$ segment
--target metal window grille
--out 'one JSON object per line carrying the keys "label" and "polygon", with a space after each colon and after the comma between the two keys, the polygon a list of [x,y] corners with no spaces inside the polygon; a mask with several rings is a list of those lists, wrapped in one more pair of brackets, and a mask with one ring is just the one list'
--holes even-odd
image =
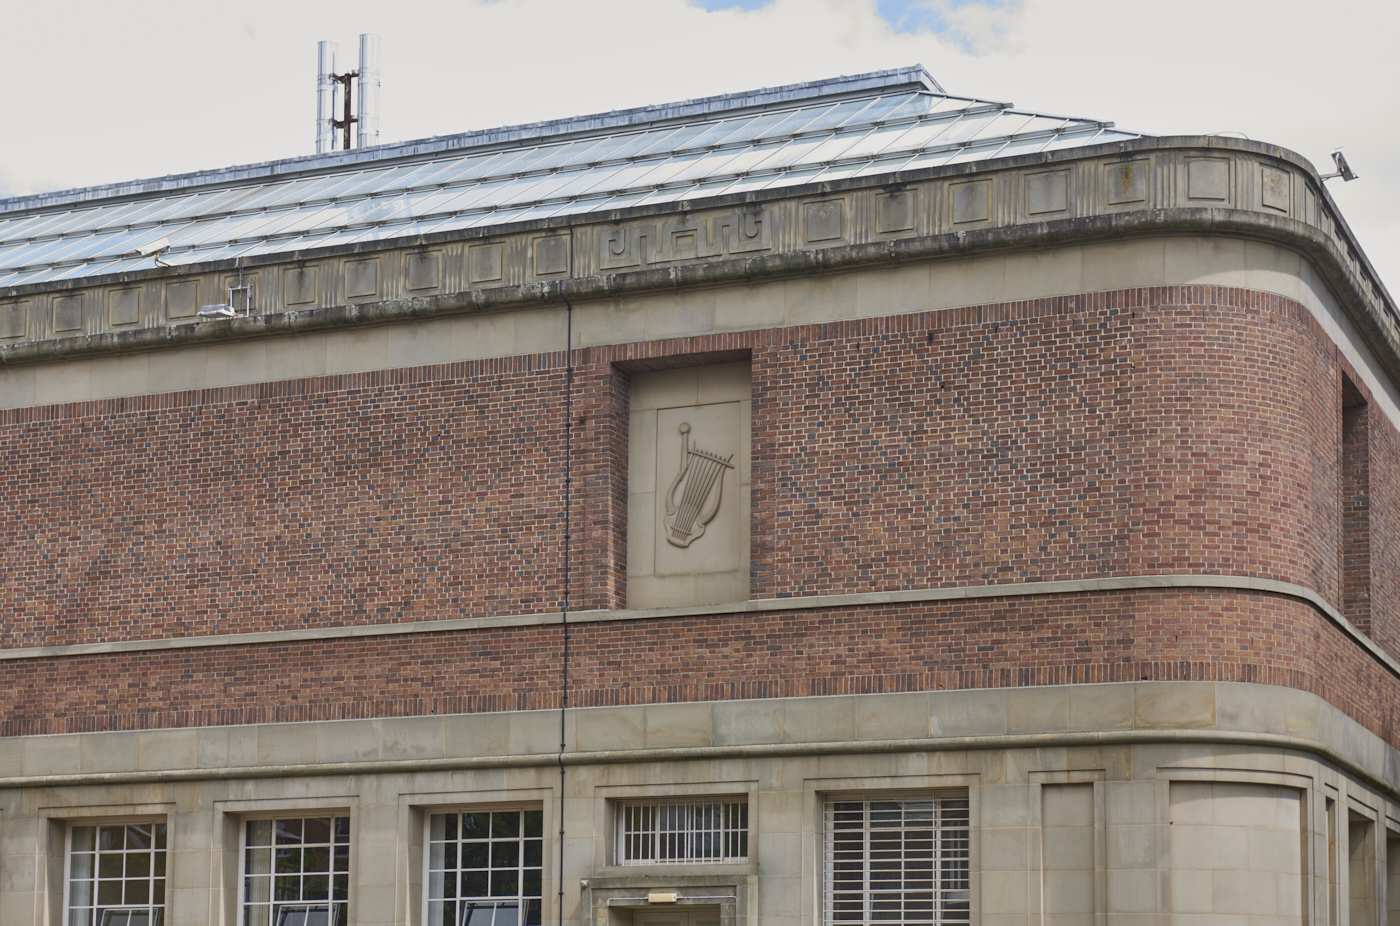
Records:
{"label": "metal window grille", "polygon": [[748,801],[727,802],[678,802],[624,803],[619,805],[617,821],[617,860],[624,865],[667,863],[744,861],[748,855]]}
{"label": "metal window grille", "polygon": [[894,926],[906,924],[967,924],[970,918],[969,847],[969,803],[965,792],[955,795],[896,796],[887,798],[835,799],[826,802],[823,865],[823,924],[876,924]]}
{"label": "metal window grille", "polygon": [[66,923],[70,926],[161,926],[163,911],[166,869],[166,823],[147,823],[71,827]]}
{"label": "metal window grille", "polygon": [[250,820],[246,822],[243,885],[243,926],[340,926],[348,921],[349,849],[349,816]]}
{"label": "metal window grille", "polygon": [[522,809],[455,813],[431,815],[428,826],[427,853],[427,926],[540,926],[542,920],[543,811]]}

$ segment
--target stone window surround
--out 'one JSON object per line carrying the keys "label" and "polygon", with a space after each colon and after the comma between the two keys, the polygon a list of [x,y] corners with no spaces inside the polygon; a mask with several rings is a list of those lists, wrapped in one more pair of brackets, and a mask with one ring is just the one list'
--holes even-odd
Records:
{"label": "stone window surround", "polygon": [[[693,874],[703,876],[716,871],[757,874],[759,869],[759,782],[755,780],[738,781],[680,782],[659,782],[635,785],[617,785],[601,786],[595,789],[594,832],[598,834],[593,855],[593,868],[601,876],[626,877],[655,872],[662,877]],[[643,800],[680,801],[736,799],[741,798],[748,803],[748,858],[741,862],[668,863],[653,866],[639,864],[621,865],[616,857],[617,831],[617,810],[623,803]]]}

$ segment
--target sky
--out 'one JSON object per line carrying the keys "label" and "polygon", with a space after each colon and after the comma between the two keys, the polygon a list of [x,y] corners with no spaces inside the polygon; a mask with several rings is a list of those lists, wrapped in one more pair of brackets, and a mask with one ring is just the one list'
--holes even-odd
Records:
{"label": "sky", "polygon": [[355,56],[359,32],[376,32],[382,41],[381,142],[396,141],[671,101],[922,63],[949,93],[1015,103],[1023,109],[1114,121],[1120,129],[1157,135],[1235,133],[1296,151],[1328,173],[1331,152],[1342,147],[1359,180],[1329,180],[1328,188],[1393,294],[1400,288],[1400,3],[1320,4],[1312,0],[1177,0],[1131,4],[1118,0],[366,0],[244,0],[237,4],[157,0],[52,1],[6,4],[0,87],[0,197],[271,160],[314,153],[316,42],[338,41],[344,61]]}

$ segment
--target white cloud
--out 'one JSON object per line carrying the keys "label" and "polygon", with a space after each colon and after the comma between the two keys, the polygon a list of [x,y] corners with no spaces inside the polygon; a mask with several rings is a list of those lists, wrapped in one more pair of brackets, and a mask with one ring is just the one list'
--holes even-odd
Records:
{"label": "white cloud", "polygon": [[359,31],[382,35],[382,128],[386,142],[921,63],[951,92],[1015,102],[1023,107],[1114,120],[1123,128],[1165,134],[1236,131],[1298,151],[1321,166],[1341,143],[1362,180],[1329,185],[1380,271],[1400,288],[1400,168],[1393,114],[1400,111],[1400,72],[1393,66],[1400,5],[1376,5],[1363,28],[1347,17],[1320,15],[1311,0],[1279,0],[1270,4],[1177,0],[1168,7],[1127,7],[1115,0],[903,0],[942,24],[900,33],[880,14],[880,0],[777,0],[756,10],[709,12],[686,0],[408,0],[392,5],[376,0],[247,0],[234,6],[139,0],[82,3],[12,4],[6,15],[7,51],[0,59],[0,186],[13,192],[115,181],[300,155],[313,151],[315,43],[330,38],[352,57]]}

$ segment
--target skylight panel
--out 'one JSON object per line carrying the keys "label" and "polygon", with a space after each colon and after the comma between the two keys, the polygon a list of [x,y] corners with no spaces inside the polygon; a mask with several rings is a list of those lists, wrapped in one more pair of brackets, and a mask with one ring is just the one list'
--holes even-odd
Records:
{"label": "skylight panel", "polygon": [[925,93],[911,93],[900,96],[898,105],[885,114],[884,119],[888,121],[910,118],[935,110],[938,104],[947,98],[938,97]]}
{"label": "skylight panel", "polygon": [[519,157],[521,152],[517,150],[506,151],[472,156],[461,159],[451,168],[434,178],[437,183],[458,183],[473,179],[481,179],[499,174],[515,160]]}
{"label": "skylight panel", "polygon": [[753,146],[737,154],[734,158],[724,165],[724,173],[731,174],[747,172],[756,169],[761,162],[775,154],[788,143],[782,142],[773,142],[765,144]]}
{"label": "skylight panel", "polygon": [[808,105],[791,112],[787,116],[783,121],[771,127],[768,137],[785,137],[803,131],[810,124],[821,117],[831,109],[834,104],[825,103],[818,105]]}
{"label": "skylight panel", "polygon": [[904,124],[896,126],[887,126],[876,129],[862,138],[847,151],[846,157],[868,156],[887,156],[897,152],[906,151],[925,146],[931,138],[937,134],[937,130],[929,126]]}
{"label": "skylight panel", "polygon": [[444,204],[444,210],[459,211],[464,209],[484,207],[499,204],[501,201],[499,193],[512,181],[504,180],[497,180],[479,183],[462,191],[459,196]]}
{"label": "skylight panel", "polygon": [[741,116],[720,121],[711,125],[710,130],[694,138],[690,143],[690,147],[695,148],[709,147],[722,144],[734,139],[752,137],[746,133],[747,127],[754,121],[752,116]]}
{"label": "skylight panel", "polygon": [[665,142],[677,134],[676,130],[670,127],[625,135],[616,136],[621,143],[608,155],[608,159],[637,157],[650,150],[670,150],[670,146]]}
{"label": "skylight panel", "polygon": [[362,173],[359,181],[336,191],[334,195],[339,198],[369,193],[383,192],[400,187],[404,178],[418,170],[414,165],[395,168],[372,170]]}
{"label": "skylight panel", "polygon": [[399,219],[407,220],[410,216],[406,199],[402,193],[391,196],[380,197],[344,204],[345,215],[343,224],[357,225],[368,222],[383,222]]}
{"label": "skylight panel", "polygon": [[[689,149],[696,146],[696,140],[712,128],[712,123],[703,123],[686,125],[678,129],[664,140],[666,151],[671,152]],[[645,150],[650,153],[655,153],[661,150],[656,144]]]}
{"label": "skylight panel", "polygon": [[842,157],[862,139],[862,134],[855,132],[847,134],[827,136],[823,143],[808,153],[807,158],[810,162],[821,163],[830,162]]}
{"label": "skylight panel", "polygon": [[758,115],[730,138],[735,141],[745,140],[752,141],[774,137],[773,129],[788,119],[789,114],[780,112]]}
{"label": "skylight panel", "polygon": [[870,105],[871,100],[867,98],[844,102],[836,105],[813,121],[803,129],[804,133],[836,129],[857,116]]}
{"label": "skylight panel", "polygon": [[972,139],[989,126],[1000,118],[1000,111],[966,114],[950,126],[947,132],[939,136],[935,142],[939,145],[952,144]]}
{"label": "skylight panel", "polygon": [[286,181],[264,184],[255,188],[255,193],[241,204],[241,208],[247,210],[265,208],[280,200],[284,191],[294,186],[294,182]]}
{"label": "skylight panel", "polygon": [[625,190],[636,186],[639,180],[655,168],[656,162],[623,165],[599,177],[598,182],[585,187],[585,192],[598,192],[603,189],[612,190]]}
{"label": "skylight panel", "polygon": [[65,235],[93,230],[93,220],[97,210],[89,208],[66,213],[56,221],[45,228],[41,233],[46,235],[53,234],[60,234]]}
{"label": "skylight panel", "polygon": [[3,240],[12,241],[35,237],[42,234],[45,227],[51,227],[58,223],[67,212],[58,214],[52,213],[43,213],[10,220],[10,224],[3,228]]}
{"label": "skylight panel", "polygon": [[1091,125],[1086,125],[1082,131],[1068,131],[1046,142],[1040,150],[1049,151],[1080,147],[1134,138],[1138,136],[1124,134],[1107,130]]}
{"label": "skylight panel", "polygon": [[888,119],[893,112],[906,104],[907,100],[904,94],[884,96],[875,99],[863,110],[853,116],[844,124],[848,127],[861,123],[871,123]]}
{"label": "skylight panel", "polygon": [[784,144],[762,164],[763,168],[793,167],[801,165],[815,163],[814,152],[829,141],[832,136],[826,135],[817,135],[791,139]]}
{"label": "skylight panel", "polygon": [[564,154],[569,145],[565,143],[525,148],[521,150],[519,157],[508,165],[508,172],[513,173],[547,169],[554,166],[558,157]]}

